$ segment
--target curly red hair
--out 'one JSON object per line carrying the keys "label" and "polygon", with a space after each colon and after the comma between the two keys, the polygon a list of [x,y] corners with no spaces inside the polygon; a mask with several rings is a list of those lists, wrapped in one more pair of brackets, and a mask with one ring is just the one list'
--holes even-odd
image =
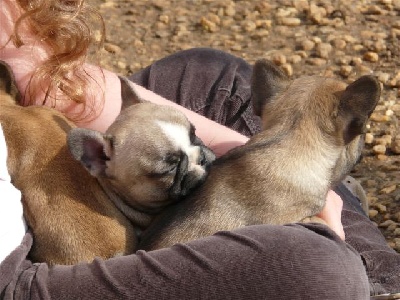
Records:
{"label": "curly red hair", "polygon": [[[44,43],[49,54],[48,58],[37,68],[32,76],[28,89],[30,101],[37,103],[35,95],[44,91],[46,96],[43,100],[43,104],[52,99],[51,105],[55,106],[56,94],[61,95],[77,103],[87,105],[88,100],[85,94],[86,87],[91,78],[83,69],[82,65],[86,60],[90,49],[98,48],[104,43],[105,29],[103,18],[96,10],[85,4],[83,0],[15,0],[24,12],[15,23],[14,34],[12,38],[17,47],[23,45],[24,41],[20,33],[24,24],[28,25],[29,30],[34,34],[36,38]],[[96,32],[91,28],[98,28]]]}

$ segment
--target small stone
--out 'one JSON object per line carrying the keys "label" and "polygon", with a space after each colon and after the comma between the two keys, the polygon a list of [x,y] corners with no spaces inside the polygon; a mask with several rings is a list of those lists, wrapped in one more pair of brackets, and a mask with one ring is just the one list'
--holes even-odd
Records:
{"label": "small stone", "polygon": [[370,51],[368,52],[367,52],[363,55],[363,59],[369,62],[377,62],[379,59],[379,55],[375,52]]}
{"label": "small stone", "polygon": [[300,51],[296,51],[296,54],[300,56],[302,58],[307,58],[308,56],[307,52],[302,50],[298,50]]}
{"label": "small stone", "polygon": [[327,15],[326,10],[324,7],[317,6],[316,4],[310,4],[309,13],[310,20],[314,22],[316,24],[324,24],[326,20],[323,18]]}
{"label": "small stone", "polygon": [[255,31],[251,34],[251,38],[256,39],[262,38],[267,36],[269,35],[269,31],[265,29],[259,29]]}
{"label": "small stone", "polygon": [[397,137],[392,141],[391,146],[390,148],[392,152],[396,154],[400,154],[400,138]]}
{"label": "small stone", "polygon": [[388,156],[384,154],[377,154],[376,158],[380,161],[386,161],[388,158]]}
{"label": "small stone", "polygon": [[376,113],[372,113],[370,117],[370,120],[376,122],[386,122],[390,121],[391,117],[384,115]]}
{"label": "small stone", "polygon": [[273,62],[277,65],[279,66],[285,64],[287,61],[286,56],[282,54],[277,54],[275,55],[271,58],[272,62]]}
{"label": "small stone", "polygon": [[376,155],[381,154],[385,154],[386,152],[386,146],[382,145],[376,145],[373,147],[373,151]]}
{"label": "small stone", "polygon": [[328,62],[325,59],[321,58],[308,58],[306,62],[311,65],[317,66],[321,66],[326,64]]}
{"label": "small stone", "polygon": [[169,16],[167,15],[160,15],[159,18],[160,21],[166,24],[169,24],[170,20]]}
{"label": "small stone", "polygon": [[386,109],[385,115],[388,116],[393,116],[394,115],[394,111],[390,109],[388,109],[387,111]]}
{"label": "small stone", "polygon": [[379,203],[375,205],[379,212],[381,213],[385,213],[387,211],[387,207],[385,205],[381,204],[380,205]]}
{"label": "small stone", "polygon": [[393,232],[396,228],[397,230],[398,224],[394,222],[388,226],[387,229],[388,231],[392,231]]}
{"label": "small stone", "polygon": [[272,20],[256,20],[255,23],[258,29],[259,28],[263,28],[270,29],[272,26]]}
{"label": "small stone", "polygon": [[376,77],[377,76],[379,81],[385,84],[386,83],[388,82],[390,78],[390,74],[389,73],[379,72],[380,73],[376,73]]}
{"label": "small stone", "polygon": [[398,222],[400,222],[400,211],[398,212],[393,215],[393,219],[397,221]]}
{"label": "small stone", "polygon": [[368,144],[372,144],[374,140],[374,135],[371,133],[366,133],[365,136],[365,143]]}
{"label": "small stone", "polygon": [[342,50],[345,49],[345,48],[347,44],[345,40],[336,38],[337,39],[335,39],[331,42],[334,48]]}
{"label": "small stone", "polygon": [[286,9],[281,7],[280,9],[279,7],[275,13],[275,16],[278,18],[284,18],[289,17],[292,13],[293,12],[289,9]]}
{"label": "small stone", "polygon": [[118,61],[117,64],[118,68],[122,69],[126,69],[127,66],[125,62],[121,61]]}
{"label": "small stone", "polygon": [[368,67],[363,65],[360,65],[356,66],[356,69],[359,76],[367,75],[371,75],[372,74],[372,70]]}
{"label": "small stone", "polygon": [[241,51],[242,50],[242,46],[240,44],[236,44],[232,46],[231,45],[231,50],[236,51]]}
{"label": "small stone", "polygon": [[301,62],[302,61],[302,57],[300,55],[296,54],[293,55],[288,58],[288,61],[292,63],[292,64],[296,64]]}
{"label": "small stone", "polygon": [[293,75],[293,67],[289,64],[286,63],[282,65],[281,68],[286,74],[288,77],[289,75],[289,77]]}
{"label": "small stone", "polygon": [[390,226],[396,223],[392,220],[387,220],[379,224],[379,227],[383,227],[385,228]]}
{"label": "small stone", "polygon": [[364,48],[364,46],[360,44],[354,44],[352,47],[354,51],[358,52],[363,50]]}
{"label": "small stone", "polygon": [[340,67],[339,74],[343,76],[344,77],[349,77],[353,70],[353,67],[348,65],[344,65]]}
{"label": "small stone", "polygon": [[105,43],[104,45],[104,49],[108,52],[110,53],[117,54],[121,52],[121,48],[119,46],[109,43]]}
{"label": "small stone", "polygon": [[301,44],[302,49],[306,51],[310,51],[310,50],[314,49],[315,45],[316,45],[315,42],[314,42],[310,40],[304,40]]}
{"label": "small stone", "polygon": [[155,36],[161,38],[165,38],[170,36],[170,32],[167,30],[158,30],[155,32]]}
{"label": "small stone", "polygon": [[355,57],[351,58],[351,64],[355,66],[358,66],[362,64],[362,59],[359,57]]}
{"label": "small stone", "polygon": [[251,21],[247,21],[242,24],[242,28],[247,32],[251,32],[254,31],[257,27],[255,22]]}
{"label": "small stone", "polygon": [[387,187],[386,187],[380,190],[380,193],[383,194],[389,194],[396,190],[397,186],[398,185],[392,185]]}
{"label": "small stone", "polygon": [[217,24],[209,20],[204,17],[203,16],[200,20],[200,24],[203,29],[209,32],[215,32],[219,29],[218,28]]}
{"label": "small stone", "polygon": [[369,213],[369,218],[373,218],[378,215],[379,212],[378,211],[374,209],[370,209],[368,215]]}
{"label": "small stone", "polygon": [[392,143],[393,138],[392,137],[391,135],[383,135],[382,137],[376,138],[375,139],[375,144],[380,145],[384,145],[386,147],[390,146]]}
{"label": "small stone", "polygon": [[277,21],[278,24],[286,26],[293,26],[291,27],[299,26],[301,24],[301,20],[299,18],[291,17],[281,17],[283,18],[279,18]]}
{"label": "small stone", "polygon": [[313,36],[312,39],[316,44],[318,44],[322,42],[321,38],[318,36]]}
{"label": "small stone", "polygon": [[233,16],[236,14],[236,10],[234,6],[235,5],[231,5],[227,7],[226,7],[224,11],[225,15],[228,16],[232,17]]}
{"label": "small stone", "polygon": [[319,43],[316,48],[316,52],[317,56],[321,57],[326,59],[330,57],[330,53],[332,52],[332,46],[328,43]]}

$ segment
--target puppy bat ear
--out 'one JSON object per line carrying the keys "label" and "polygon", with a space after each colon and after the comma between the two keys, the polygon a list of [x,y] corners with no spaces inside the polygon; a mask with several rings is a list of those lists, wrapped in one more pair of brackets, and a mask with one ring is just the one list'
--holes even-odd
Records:
{"label": "puppy bat ear", "polygon": [[20,97],[20,95],[16,85],[14,75],[11,68],[6,62],[2,61],[0,61],[0,90],[2,90],[8,94],[14,99],[18,102]]}
{"label": "puppy bat ear", "polygon": [[92,130],[81,128],[72,128],[68,134],[68,138],[67,140],[69,149],[74,158],[80,162],[89,172],[93,177],[106,177],[106,169],[107,167],[106,162],[110,160],[113,146],[112,138],[99,132]]}
{"label": "puppy bat ear", "polygon": [[256,115],[261,116],[264,107],[267,102],[271,100],[275,95],[279,93],[286,88],[289,82],[289,79],[283,71],[272,62],[264,59],[256,61],[254,66],[253,71],[251,83],[252,97],[251,102],[252,100],[253,110]]}
{"label": "puppy bat ear", "polygon": [[345,124],[343,137],[346,144],[352,141],[356,136],[361,134],[364,132],[366,123],[369,117],[375,108],[380,98],[381,89],[378,80],[373,76],[367,75],[361,77],[349,85],[340,96],[339,114],[343,119]]}
{"label": "puppy bat ear", "polygon": [[122,106],[122,110],[134,104],[140,103],[146,101],[140,97],[131,84],[131,83],[127,78],[120,76],[118,76],[121,84],[121,92]]}

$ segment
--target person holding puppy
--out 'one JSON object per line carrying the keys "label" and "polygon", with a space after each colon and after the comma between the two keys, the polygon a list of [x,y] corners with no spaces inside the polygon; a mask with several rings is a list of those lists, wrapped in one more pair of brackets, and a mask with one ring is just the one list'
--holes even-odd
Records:
{"label": "person holding puppy", "polygon": [[[289,224],[285,226],[258,225],[224,232],[185,244],[150,252],[139,251],[135,254],[103,261],[98,259],[89,264],[50,267],[45,264],[34,264],[26,257],[33,242],[31,233],[25,229],[19,192],[10,183],[6,165],[6,146],[0,134],[0,191],[5,195],[0,202],[0,217],[0,294],[2,298],[88,298],[120,298],[149,299],[153,297],[187,299],[199,298],[216,299],[306,298],[311,299],[367,299],[369,294],[378,294],[400,292],[400,256],[388,247],[383,236],[363,212],[355,196],[342,185],[328,193],[326,206],[320,215],[329,225],[307,224]],[[91,33],[86,23],[88,16],[102,24],[100,16],[82,1],[45,0],[25,1],[0,0],[0,59],[6,61],[13,69],[22,98],[21,105],[47,105],[59,110],[81,127],[105,131],[119,113],[126,100],[121,98],[121,86],[116,74],[85,62]],[[249,83],[252,68],[245,61],[223,52],[210,49],[192,49],[164,58],[130,77],[132,83],[143,99],[157,103],[176,107],[184,112],[195,126],[201,139],[219,155],[238,145],[245,143],[247,138],[260,130],[260,122],[251,110]]]}

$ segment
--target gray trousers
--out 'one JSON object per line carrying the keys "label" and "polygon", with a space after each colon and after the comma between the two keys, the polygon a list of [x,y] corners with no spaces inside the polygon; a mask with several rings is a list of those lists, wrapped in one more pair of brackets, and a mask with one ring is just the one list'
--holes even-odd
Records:
{"label": "gray trousers", "polygon": [[[27,233],[21,245],[0,264],[0,299],[222,299],[338,299],[342,300],[368,299],[370,293],[394,292],[400,285],[400,256],[387,246],[382,235],[362,212],[358,200],[342,185],[336,190],[344,200],[343,220],[347,237],[346,243],[326,226],[315,224],[291,224],[284,226],[263,225],[247,227],[231,231],[220,232],[202,239],[151,252],[139,251],[135,254],[106,260],[97,260],[89,264],[84,263],[73,266],[55,266],[50,268],[45,264],[34,264],[26,257],[33,242],[31,232]],[[249,136],[261,130],[259,120],[253,114],[249,105],[251,66],[242,60],[222,52],[208,49],[193,49],[175,54],[157,62],[140,72],[131,76],[132,80],[165,97]]]}

